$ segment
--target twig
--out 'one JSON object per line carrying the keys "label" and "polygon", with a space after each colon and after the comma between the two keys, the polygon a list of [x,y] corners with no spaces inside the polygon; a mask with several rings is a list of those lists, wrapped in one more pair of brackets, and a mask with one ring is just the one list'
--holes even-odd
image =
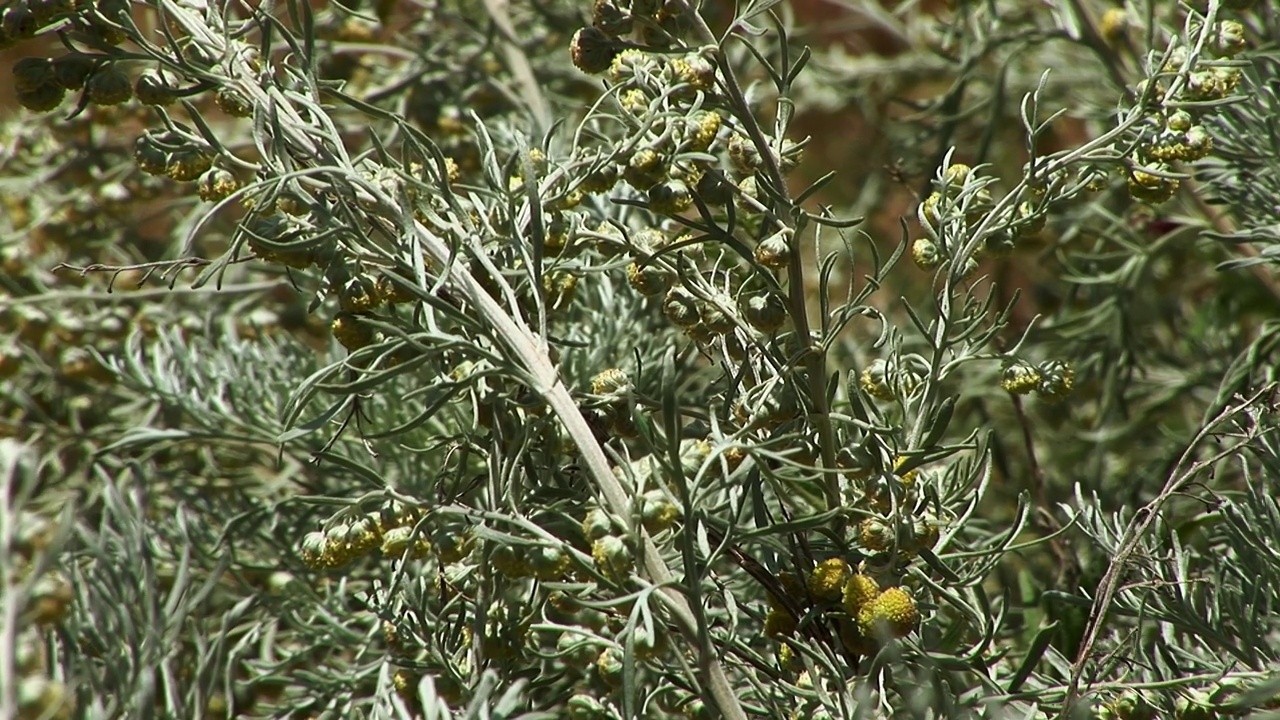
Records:
{"label": "twig", "polygon": [[1059,715],[1064,720],[1071,716],[1071,710],[1079,695],[1079,686],[1085,665],[1091,656],[1122,578],[1144,535],[1155,521],[1166,502],[1190,483],[1192,478],[1204,468],[1237,451],[1238,445],[1233,445],[1204,460],[1190,463],[1191,456],[1203,440],[1216,430],[1219,426],[1274,390],[1274,385],[1268,385],[1234,407],[1225,409],[1194,436],[1177,462],[1174,469],[1186,466],[1186,470],[1170,477],[1157,497],[1137,511],[1124,534],[1107,571],[1099,583],[1082,643],[1073,664],[1066,697]]}

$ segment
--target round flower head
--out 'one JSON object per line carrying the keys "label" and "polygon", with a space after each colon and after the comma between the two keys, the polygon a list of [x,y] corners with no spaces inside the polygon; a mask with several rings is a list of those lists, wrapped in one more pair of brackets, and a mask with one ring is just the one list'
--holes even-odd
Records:
{"label": "round flower head", "polygon": [[849,564],[841,558],[829,558],[817,564],[808,579],[808,589],[811,596],[818,601],[831,602],[840,599],[846,580],[849,576],[851,571]]}
{"label": "round flower head", "polygon": [[850,576],[843,589],[842,604],[846,612],[851,616],[856,618],[863,607],[874,600],[880,594],[880,588],[875,579],[860,573]]}
{"label": "round flower head", "polygon": [[533,572],[534,576],[540,580],[547,581],[561,579],[568,570],[571,564],[571,557],[560,548],[556,547],[544,546],[536,549],[530,554],[529,565]]}
{"label": "round flower head", "polygon": [[1039,368],[1042,378],[1035,391],[1044,399],[1053,402],[1060,401],[1072,392],[1074,384],[1074,370],[1065,361],[1057,360],[1043,362]]}
{"label": "round flower head", "polygon": [[627,282],[638,292],[643,295],[652,296],[665,293],[671,285],[671,277],[664,267],[654,264],[648,264],[642,265],[636,262],[632,262],[626,267]]}
{"label": "round flower head", "polygon": [[783,301],[777,294],[766,292],[741,296],[739,300],[740,310],[744,319],[755,329],[765,333],[773,333],[784,325],[789,316]]}
{"label": "round flower head", "polygon": [[788,264],[790,257],[790,248],[789,239],[791,235],[790,230],[784,229],[762,240],[756,247],[754,251],[754,259],[761,265],[768,268],[777,269],[783,268]]}
{"label": "round flower head", "polygon": [[1024,395],[1033,391],[1039,386],[1042,379],[1042,374],[1036,367],[1023,360],[1015,360],[1006,365],[1001,376],[1001,387],[1007,392],[1020,395]]}
{"label": "round flower head", "polygon": [[595,664],[596,671],[601,679],[611,687],[617,687],[622,683],[623,665],[623,658],[621,652],[615,648],[606,648],[598,657]]}
{"label": "round flower head", "polygon": [[630,573],[634,563],[634,558],[622,538],[610,535],[594,541],[592,545],[592,557],[599,571],[607,577],[615,581],[620,581],[626,578]]}
{"label": "round flower head", "polygon": [[872,601],[861,608],[858,615],[859,631],[870,637],[904,637],[914,630],[921,618],[914,599],[902,587],[892,587],[885,590]]}
{"label": "round flower head", "polygon": [[771,637],[779,637],[792,635],[798,626],[796,620],[786,609],[771,608],[766,614],[764,622],[764,633]]}
{"label": "round flower head", "polygon": [[912,244],[911,253],[912,259],[918,268],[925,271],[931,271],[937,269],[943,261],[943,257],[935,243],[927,238],[918,238]]}
{"label": "round flower head", "polygon": [[859,385],[864,392],[874,398],[887,401],[894,400],[896,396],[890,364],[882,358],[876,358],[862,372],[859,378]]}
{"label": "round flower head", "polygon": [[679,508],[674,504],[663,490],[653,490],[645,493],[641,499],[641,520],[646,530],[651,533],[658,533],[671,527],[679,515]]}
{"label": "round flower head", "polygon": [[354,314],[344,311],[337,314],[331,324],[331,331],[336,340],[349,351],[354,351],[372,344],[376,338],[373,329],[361,323]]}
{"label": "round flower head", "polygon": [[864,548],[876,552],[883,552],[889,550],[894,541],[893,530],[882,520],[878,518],[867,518],[860,523],[859,530],[859,539]]}
{"label": "round flower head", "polygon": [[378,293],[375,280],[367,275],[361,274],[353,277],[343,284],[338,294],[340,308],[349,313],[359,313],[368,312],[378,307],[382,301],[382,296]]}
{"label": "round flower head", "polygon": [[577,30],[570,43],[570,53],[573,64],[580,70],[588,74],[597,74],[609,69],[620,49],[616,41],[599,28],[590,27]]}

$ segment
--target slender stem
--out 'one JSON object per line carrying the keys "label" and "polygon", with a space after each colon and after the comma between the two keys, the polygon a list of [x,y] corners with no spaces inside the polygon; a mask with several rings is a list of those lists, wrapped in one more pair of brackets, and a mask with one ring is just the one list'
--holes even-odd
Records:
{"label": "slender stem", "polygon": [[[828,508],[833,510],[841,506],[838,479],[833,472],[837,466],[834,428],[831,421],[826,382],[827,369],[825,347],[814,342],[807,310],[804,264],[800,245],[801,233],[793,233],[788,242],[788,309],[801,350],[807,375],[808,390],[813,409],[813,418],[818,434],[823,466],[828,472],[823,474],[822,485]],[[772,202],[774,206],[781,205],[790,210],[792,202],[776,156],[741,90],[741,86],[721,44],[700,14],[684,0],[679,0],[687,16],[692,21],[694,29],[704,43],[715,48],[715,57],[724,79],[723,85],[736,117],[752,141],[761,159],[764,171],[779,197]],[[774,217],[789,217],[790,213],[775,213]]]}

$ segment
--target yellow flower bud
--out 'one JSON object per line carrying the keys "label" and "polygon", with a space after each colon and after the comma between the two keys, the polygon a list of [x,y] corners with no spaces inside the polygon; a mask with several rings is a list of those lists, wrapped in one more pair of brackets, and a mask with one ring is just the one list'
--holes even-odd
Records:
{"label": "yellow flower bud", "polygon": [[919,623],[920,615],[913,598],[902,587],[893,587],[885,590],[871,602],[862,607],[858,616],[859,630],[865,635],[871,637],[904,637],[914,630]]}
{"label": "yellow flower bud", "polygon": [[856,618],[863,607],[874,600],[880,594],[880,588],[875,579],[860,573],[850,576],[843,589],[842,605],[846,612],[851,616]]}
{"label": "yellow flower bud", "polygon": [[829,558],[819,563],[809,576],[808,587],[810,595],[816,600],[829,602],[838,600],[841,596],[845,583],[851,572],[849,564],[841,558]]}

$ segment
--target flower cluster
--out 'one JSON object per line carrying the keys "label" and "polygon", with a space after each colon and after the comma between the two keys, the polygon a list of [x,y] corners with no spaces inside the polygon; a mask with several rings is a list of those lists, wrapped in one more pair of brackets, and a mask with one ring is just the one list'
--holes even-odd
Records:
{"label": "flower cluster", "polygon": [[[839,637],[846,650],[857,655],[873,654],[878,646],[891,639],[905,637],[917,629],[921,616],[912,592],[901,586],[882,587],[881,583],[864,569],[855,570],[842,558],[829,558],[819,562],[809,574],[805,586],[801,586],[794,577],[784,574],[777,577],[781,589],[795,606],[804,609],[814,608],[839,628]],[[764,622],[766,634],[775,638],[784,639],[794,636],[800,626],[793,610],[779,597],[771,596]],[[784,642],[779,645],[779,661],[786,667],[790,646]]]}
{"label": "flower cluster", "polygon": [[[405,557],[425,557],[433,546],[419,531],[416,526],[421,517],[418,511],[397,501],[385,508],[350,519],[337,519],[331,522],[325,530],[306,533],[299,546],[299,555],[304,564],[313,569],[337,569],[375,551],[390,559]],[[442,562],[449,551],[441,552]]]}
{"label": "flower cluster", "polygon": [[1129,155],[1130,164],[1127,170],[1127,186],[1132,197],[1144,203],[1159,204],[1173,197],[1181,184],[1175,164],[1194,162],[1206,158],[1213,151],[1213,138],[1205,123],[1221,103],[1230,99],[1240,84],[1242,69],[1231,60],[1247,47],[1244,25],[1234,19],[1217,19],[1204,32],[1209,36],[1206,46],[1210,54],[1194,55],[1186,45],[1174,46],[1150,80],[1138,84],[1137,93],[1146,100],[1149,113],[1146,120],[1138,129],[1138,136]]}

